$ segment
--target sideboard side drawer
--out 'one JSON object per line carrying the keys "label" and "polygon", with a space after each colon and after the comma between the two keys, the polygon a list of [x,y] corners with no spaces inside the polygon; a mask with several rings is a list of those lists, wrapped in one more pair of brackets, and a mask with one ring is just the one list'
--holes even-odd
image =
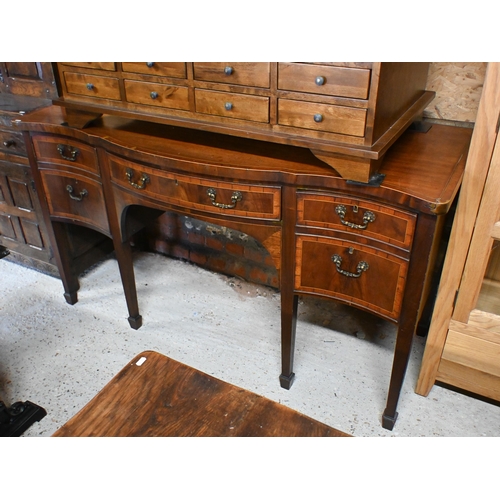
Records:
{"label": "sideboard side drawer", "polygon": [[63,75],[67,90],[67,93],[99,99],[121,100],[120,94],[119,79],[111,77],[93,75],[84,73],[64,72]]}
{"label": "sideboard side drawer", "polygon": [[194,73],[195,80],[241,85],[264,88],[270,88],[270,63],[253,63],[235,62],[231,63],[213,62],[204,62],[200,63],[193,63]]}
{"label": "sideboard side drawer", "polygon": [[83,175],[73,174],[65,174],[55,170],[42,170],[41,175],[48,204],[50,215],[56,217],[67,219],[69,221],[78,221],[88,226],[94,227],[108,235],[110,234],[102,187],[101,183],[93,179],[89,179]]}
{"label": "sideboard side drawer", "polygon": [[195,94],[196,112],[198,113],[255,122],[265,123],[269,123],[269,98],[267,97],[224,92],[211,91],[196,89]]}
{"label": "sideboard side drawer", "polygon": [[186,78],[186,63],[182,62],[156,62],[152,63],[140,62],[122,62],[122,69],[124,72],[128,72],[153,76],[158,76],[176,78]]}
{"label": "sideboard side drawer", "polygon": [[405,250],[409,250],[412,244],[416,225],[416,214],[379,204],[353,198],[321,194],[303,193],[297,193],[297,224],[310,227],[322,228],[348,232],[374,239],[396,246]]}
{"label": "sideboard side drawer", "polygon": [[95,149],[88,145],[65,137],[35,135],[32,138],[36,156],[38,161],[43,163],[47,162],[53,164],[52,167],[57,168],[57,164],[79,168],[94,174],[99,175],[97,157]]}
{"label": "sideboard side drawer", "polygon": [[136,81],[129,80],[125,80],[124,83],[127,102],[152,106],[174,109],[189,110],[188,87]]}
{"label": "sideboard side drawer", "polygon": [[[397,320],[400,314],[409,261],[369,246],[339,239],[315,236],[297,235],[296,256],[295,290],[331,297],[373,312],[390,319]],[[337,264],[334,260],[335,256],[341,257]]]}
{"label": "sideboard side drawer", "polygon": [[349,98],[368,99],[369,91],[371,72],[369,69],[349,68],[321,65],[293,63],[279,63],[278,68],[278,89],[292,91]]}
{"label": "sideboard side drawer", "polygon": [[282,125],[305,129],[334,133],[358,137],[364,137],[367,114],[367,110],[358,108],[322,104],[313,102],[284,99],[278,99],[278,123]]}

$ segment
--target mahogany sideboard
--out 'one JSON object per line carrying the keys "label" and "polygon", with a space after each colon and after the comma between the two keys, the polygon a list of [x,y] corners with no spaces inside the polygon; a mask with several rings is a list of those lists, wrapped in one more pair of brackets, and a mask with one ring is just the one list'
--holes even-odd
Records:
{"label": "mahogany sideboard", "polygon": [[131,326],[137,330],[141,325],[130,243],[131,236],[153,218],[168,210],[245,232],[260,241],[269,252],[280,274],[282,347],[281,387],[289,389],[294,379],[293,362],[298,295],[310,294],[336,300],[370,312],[399,325],[387,402],[382,421],[383,428],[392,429],[397,417],[396,410],[416,327],[427,298],[444,220],[460,187],[471,134],[471,129],[434,125],[427,131],[407,130],[387,152],[380,172],[386,177],[380,185],[347,181],[311,153],[309,149],[106,115],[95,120],[82,130],[68,126],[68,114],[64,107],[52,106],[30,114],[17,124],[24,132],[37,189],[44,195],[42,204],[64,286],[66,300],[72,305],[77,301],[78,277],[69,267],[64,225],[70,223],[94,229],[112,238],[123,285]]}

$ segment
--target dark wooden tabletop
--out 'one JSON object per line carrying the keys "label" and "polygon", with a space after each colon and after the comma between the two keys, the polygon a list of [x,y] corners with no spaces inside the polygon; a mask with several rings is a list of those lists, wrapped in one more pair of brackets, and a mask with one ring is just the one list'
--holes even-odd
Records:
{"label": "dark wooden tabletop", "polygon": [[287,407],[246,390],[222,381],[153,351],[146,351],[137,356],[113,378],[95,398],[55,433],[57,437],[260,437],[349,437],[349,435],[317,421]]}

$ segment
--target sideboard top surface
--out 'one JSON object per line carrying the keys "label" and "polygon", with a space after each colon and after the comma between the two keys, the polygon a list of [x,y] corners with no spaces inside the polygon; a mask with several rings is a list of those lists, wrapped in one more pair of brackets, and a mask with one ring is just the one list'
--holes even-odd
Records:
{"label": "sideboard top surface", "polygon": [[[66,126],[66,109],[58,106],[52,106],[35,111],[15,122],[19,129],[60,134],[89,142],[96,146],[105,140],[107,148],[137,161],[145,161],[161,168],[166,156],[174,161],[170,166],[189,173],[229,177],[240,180],[283,183],[311,188],[344,189],[347,181],[341,177],[329,166],[320,161],[306,148],[283,145],[166,125],[157,124],[108,115],[104,115],[82,130]],[[349,189],[361,195],[378,196],[411,205],[406,198],[414,198],[417,205],[428,206],[423,210],[435,213],[446,212],[459,186],[472,133],[472,129],[434,124],[427,132],[407,130],[388,152],[380,171],[385,177],[380,187],[353,183]]]}

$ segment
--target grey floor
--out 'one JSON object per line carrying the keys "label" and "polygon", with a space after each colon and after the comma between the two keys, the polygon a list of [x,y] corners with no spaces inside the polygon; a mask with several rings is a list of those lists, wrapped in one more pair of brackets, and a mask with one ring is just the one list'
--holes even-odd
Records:
{"label": "grey floor", "polygon": [[155,350],[223,380],[270,398],[345,432],[359,437],[468,436],[500,436],[500,407],[436,386],[427,398],[414,393],[423,351],[423,340],[417,336],[399,405],[399,418],[392,432],[381,428],[381,415],[384,410],[394,347],[395,326],[368,314],[328,301],[306,298],[299,302],[295,364],[296,381],[289,391],[280,388],[278,378],[280,371],[280,299],[276,291],[206,271],[190,264],[147,253],[138,253],[135,258],[136,279],[144,325],[137,331],[130,329],[116,261],[111,257],[82,275],[78,304],[66,305],[60,280],[4,260],[0,260],[0,399],[9,404],[21,400],[30,400],[44,407],[49,414],[25,432],[25,436],[49,436],[86,404],[131,358],[145,350]]}

